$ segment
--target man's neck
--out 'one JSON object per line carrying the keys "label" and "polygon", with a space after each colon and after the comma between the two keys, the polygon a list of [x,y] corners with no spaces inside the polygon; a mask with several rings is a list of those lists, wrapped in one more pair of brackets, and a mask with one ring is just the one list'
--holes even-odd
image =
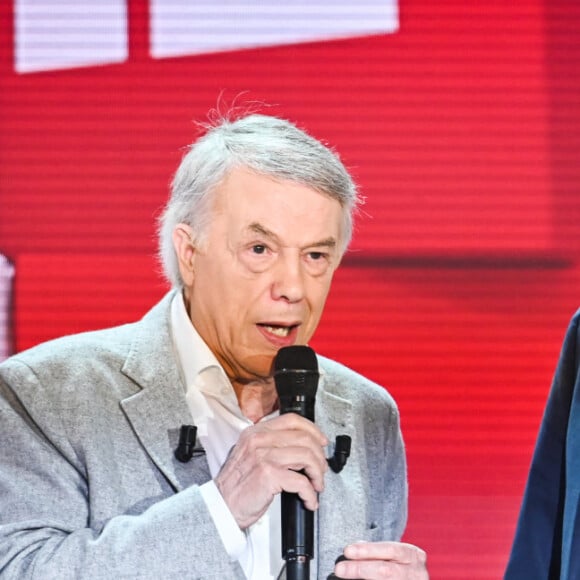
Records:
{"label": "man's neck", "polygon": [[264,417],[268,415],[278,408],[278,397],[273,380],[272,381],[241,384],[234,382],[233,386],[237,396],[239,405],[243,415],[254,423],[256,423]]}

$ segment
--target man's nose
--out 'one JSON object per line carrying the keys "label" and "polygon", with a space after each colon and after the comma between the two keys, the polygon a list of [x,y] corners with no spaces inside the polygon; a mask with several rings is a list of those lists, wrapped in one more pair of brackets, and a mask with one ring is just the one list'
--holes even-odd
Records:
{"label": "man's nose", "polygon": [[290,302],[299,302],[304,296],[305,291],[304,274],[300,256],[289,256],[279,260],[276,266],[272,286],[272,297],[277,300],[281,299]]}

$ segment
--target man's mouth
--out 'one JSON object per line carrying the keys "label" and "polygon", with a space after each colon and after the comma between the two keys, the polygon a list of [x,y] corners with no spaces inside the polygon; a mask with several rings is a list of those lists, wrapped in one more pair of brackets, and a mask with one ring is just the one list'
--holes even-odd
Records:
{"label": "man's mouth", "polygon": [[287,326],[280,325],[258,324],[268,332],[278,337],[284,338],[288,337],[290,333],[297,325],[293,325]]}
{"label": "man's mouth", "polygon": [[271,326],[265,325],[264,328],[269,332],[277,336],[284,337],[288,336],[290,329],[289,327],[277,326]]}

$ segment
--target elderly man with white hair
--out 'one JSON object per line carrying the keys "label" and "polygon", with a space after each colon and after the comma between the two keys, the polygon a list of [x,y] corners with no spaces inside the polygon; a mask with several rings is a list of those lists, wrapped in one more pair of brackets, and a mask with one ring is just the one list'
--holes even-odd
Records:
{"label": "elderly man with white hair", "polygon": [[[92,578],[225,578],[274,579],[285,575],[281,546],[280,496],[295,493],[306,510],[314,512],[314,544],[309,577],[427,579],[424,551],[400,541],[407,519],[406,461],[397,407],[386,390],[340,364],[320,356],[315,423],[295,413],[281,413],[272,364],[281,348],[308,344],[319,323],[334,274],[349,243],[358,199],[354,182],[334,152],[286,120],[253,113],[233,120],[222,118],[192,145],[174,176],[171,195],[160,221],[160,255],[172,289],[139,323],[59,339],[17,355],[0,365],[0,435],[3,449],[0,470],[0,568],[3,578]],[[339,473],[329,469],[327,460],[337,435],[351,436],[352,446],[349,462]],[[181,462],[174,456],[182,425],[197,428],[197,445]]]}

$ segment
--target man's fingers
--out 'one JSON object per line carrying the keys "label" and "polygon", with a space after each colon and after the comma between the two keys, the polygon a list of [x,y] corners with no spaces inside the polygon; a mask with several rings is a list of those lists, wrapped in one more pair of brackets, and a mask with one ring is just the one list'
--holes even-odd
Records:
{"label": "man's fingers", "polygon": [[292,493],[296,493],[304,503],[304,506],[308,509],[313,511],[318,509],[318,495],[311,482],[305,475],[292,471],[288,471],[281,483],[281,491]]}
{"label": "man's fingers", "polygon": [[384,579],[401,580],[428,580],[429,576],[426,566],[426,555],[424,551],[414,545],[396,542],[362,542],[347,546],[343,553],[348,559],[337,563],[335,567],[335,575],[341,578],[350,579],[380,580]]}
{"label": "man's fingers", "polygon": [[246,465],[241,465],[240,470],[246,478],[254,480],[279,482],[280,490],[289,491],[297,493],[297,490],[286,488],[286,480],[297,481],[296,475],[307,482],[318,492],[324,491],[324,475],[328,468],[327,462],[310,449],[302,447],[292,447],[281,449],[272,449],[267,451],[258,463],[250,468]]}
{"label": "man's fingers", "polygon": [[329,443],[328,439],[315,423],[294,413],[287,413],[277,417],[260,423],[259,427],[265,430],[282,430],[305,431],[311,435],[316,440],[321,447],[325,446]]}
{"label": "man's fingers", "polygon": [[403,564],[422,563],[426,563],[426,553],[420,548],[411,544],[400,542],[359,542],[345,547],[344,553],[347,558],[351,560],[374,560],[392,561]]}
{"label": "man's fingers", "polygon": [[[313,441],[312,436],[308,433],[296,431],[277,431],[275,433],[262,431],[249,437],[237,446],[235,450],[235,457],[239,462],[239,470],[246,475],[248,471],[255,471],[267,466],[272,466],[295,471],[304,471],[317,491],[322,491],[324,487],[324,475],[328,469],[328,464],[323,447],[319,445],[317,441]],[[250,461],[251,457],[255,457],[255,461]]]}
{"label": "man's fingers", "polygon": [[244,430],[215,479],[216,485],[238,524],[243,529],[255,522],[266,510],[275,495],[283,491],[298,494],[308,509],[315,510],[318,506],[317,493],[324,489],[324,474],[328,468],[323,446],[329,441],[311,421],[297,415],[290,413],[255,425]]}
{"label": "man's fingers", "polygon": [[281,469],[284,469],[293,472],[303,471],[316,491],[321,492],[324,488],[324,475],[328,469],[328,465],[324,457],[321,458],[317,453],[310,449],[301,447],[291,447],[279,452],[275,450],[269,452],[269,457],[264,460],[270,461]]}
{"label": "man's fingers", "polygon": [[269,453],[277,451],[282,452],[289,448],[302,448],[307,449],[315,454],[315,458],[321,466],[326,462],[324,446],[320,444],[320,439],[316,437],[310,432],[299,430],[288,430],[271,431],[263,430],[257,431],[244,437],[241,445],[246,446],[248,451],[257,452],[264,450]]}

